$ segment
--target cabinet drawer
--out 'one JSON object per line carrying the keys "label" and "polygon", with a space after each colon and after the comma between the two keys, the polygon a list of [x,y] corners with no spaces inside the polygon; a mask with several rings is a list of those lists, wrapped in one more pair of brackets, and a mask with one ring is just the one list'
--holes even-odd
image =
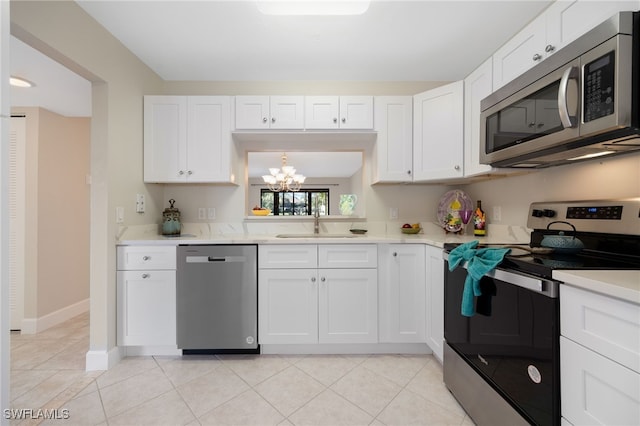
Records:
{"label": "cabinet drawer", "polygon": [[117,270],[176,270],[176,246],[119,246],[117,249]]}
{"label": "cabinet drawer", "polygon": [[320,268],[377,268],[377,246],[374,244],[343,244],[341,245],[320,245],[318,249],[318,263]]}
{"label": "cabinet drawer", "polygon": [[640,373],[640,306],[635,304],[566,285],[562,285],[560,289],[561,311],[561,334],[566,337],[591,349],[635,371]]}
{"label": "cabinet drawer", "polygon": [[317,256],[318,250],[317,245],[287,245],[259,245],[258,250],[258,264],[260,269],[281,268],[285,269],[298,268],[317,268]]}
{"label": "cabinet drawer", "polygon": [[615,362],[561,336],[560,344],[561,354],[561,387],[562,417],[576,425],[636,425],[640,424],[640,375]]}

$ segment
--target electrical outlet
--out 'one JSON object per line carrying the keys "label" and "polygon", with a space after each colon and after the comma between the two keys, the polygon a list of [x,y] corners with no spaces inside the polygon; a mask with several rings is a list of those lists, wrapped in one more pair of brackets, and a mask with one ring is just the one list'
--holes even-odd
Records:
{"label": "electrical outlet", "polygon": [[206,209],[204,208],[198,208],[198,219],[201,220],[205,220],[206,218]]}
{"label": "electrical outlet", "polygon": [[493,206],[492,215],[492,221],[495,222],[500,222],[501,220],[501,206]]}
{"label": "electrical outlet", "polygon": [[144,194],[137,194],[136,197],[136,212],[139,213],[144,213],[145,211],[145,198]]}
{"label": "electrical outlet", "polygon": [[216,215],[216,209],[213,207],[209,207],[208,209],[207,216],[208,214],[208,219],[215,219]]}
{"label": "electrical outlet", "polygon": [[124,223],[124,207],[116,207],[116,222],[117,224],[121,224]]}
{"label": "electrical outlet", "polygon": [[391,207],[389,210],[389,219],[392,220],[397,220],[399,212],[397,207]]}

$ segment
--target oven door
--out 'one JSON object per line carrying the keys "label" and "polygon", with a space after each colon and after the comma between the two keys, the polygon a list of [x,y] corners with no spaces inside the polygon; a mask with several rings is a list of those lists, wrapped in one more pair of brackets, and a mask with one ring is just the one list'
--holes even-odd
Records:
{"label": "oven door", "polygon": [[579,86],[580,74],[580,63],[577,59],[559,68],[487,109],[481,113],[481,149],[480,156],[481,163],[493,164],[527,155],[560,145],[579,137],[579,116],[580,94]]}
{"label": "oven door", "polygon": [[462,267],[450,272],[445,261],[445,342],[529,422],[542,425],[559,423],[560,416],[559,401],[559,322],[558,283],[501,270],[496,270],[481,279],[480,284],[483,296],[476,298],[474,317],[461,316],[461,301],[467,272]]}

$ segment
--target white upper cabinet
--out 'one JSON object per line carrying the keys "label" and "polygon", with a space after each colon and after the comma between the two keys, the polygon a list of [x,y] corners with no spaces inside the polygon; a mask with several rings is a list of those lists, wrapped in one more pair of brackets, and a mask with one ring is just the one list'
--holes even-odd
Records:
{"label": "white upper cabinet", "polygon": [[464,110],[463,103],[464,81],[460,81],[438,87],[414,96],[413,145],[413,181],[433,181],[437,180],[463,177],[463,120]]}
{"label": "white upper cabinet", "polygon": [[413,98],[409,96],[379,96],[375,98],[374,114],[376,118],[374,128],[377,132],[377,140],[374,147],[373,164],[374,177],[373,183],[390,182],[410,182],[414,179],[412,175],[413,161]]}
{"label": "white upper cabinet", "polygon": [[304,128],[304,96],[236,96],[235,100],[236,122],[236,129],[241,130],[278,129],[288,129],[295,130]]}
{"label": "white upper cabinet", "polygon": [[310,130],[321,129],[373,129],[373,96],[307,96],[305,99],[305,128]]}
{"label": "white upper cabinet", "polygon": [[491,166],[480,164],[480,126],[481,102],[484,98],[492,93],[492,72],[493,68],[492,59],[490,58],[468,76],[464,81],[464,176],[472,176],[490,172],[494,170]]}
{"label": "white upper cabinet", "polygon": [[144,182],[191,182],[195,183],[214,182],[231,183],[236,179],[231,167],[231,151],[232,147],[230,123],[230,98],[226,96],[144,96]]}
{"label": "white upper cabinet", "polygon": [[544,60],[557,51],[619,11],[628,10],[638,10],[640,6],[640,1],[558,0],[551,4],[544,12],[495,52],[493,56],[493,89],[496,90],[534,66]]}

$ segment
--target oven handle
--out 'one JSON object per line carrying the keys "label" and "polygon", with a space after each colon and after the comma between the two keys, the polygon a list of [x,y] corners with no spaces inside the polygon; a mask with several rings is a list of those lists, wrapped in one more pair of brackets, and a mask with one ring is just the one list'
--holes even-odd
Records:
{"label": "oven handle", "polygon": [[[485,274],[485,276],[499,280],[546,296],[552,298],[557,298],[559,294],[559,282],[550,280],[547,280],[521,273],[516,273],[500,269],[495,269]],[[444,259],[448,262],[448,253],[444,253]],[[467,262],[464,262],[461,266],[465,269],[467,269]]]}

